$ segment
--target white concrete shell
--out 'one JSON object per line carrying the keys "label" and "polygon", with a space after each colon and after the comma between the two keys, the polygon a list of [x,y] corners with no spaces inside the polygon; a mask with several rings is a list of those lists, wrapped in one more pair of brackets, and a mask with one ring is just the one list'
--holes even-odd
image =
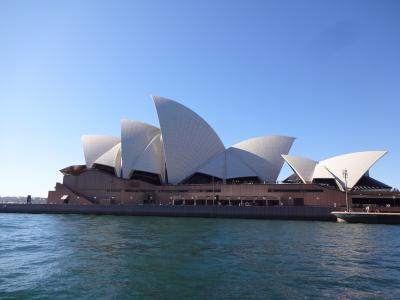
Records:
{"label": "white concrete shell", "polygon": [[352,189],[362,176],[381,158],[388,152],[386,151],[366,151],[364,152],[356,152],[333,157],[322,161],[321,160],[320,164],[326,167],[335,177],[340,183],[343,189],[345,186],[345,180],[343,176],[343,170],[346,169],[348,174],[347,183],[347,188]]}
{"label": "white concrete shell", "polygon": [[341,189],[345,190],[345,180],[343,174],[343,172],[346,168],[348,177],[347,180],[347,185],[348,189],[352,189],[364,174],[366,174],[375,163],[387,153],[387,151],[366,151],[364,152],[356,152],[333,157],[319,162],[300,157],[289,156],[287,155],[282,155],[285,160],[297,175],[301,178],[304,183],[311,182],[315,179],[335,179]]}
{"label": "white concrete shell", "polygon": [[235,149],[231,147],[227,149],[226,154],[226,179],[238,178],[245,177],[258,177],[257,173],[253,170],[244,162],[238,157],[234,154]]}
{"label": "white concrete shell", "polygon": [[[162,164],[162,150],[160,142],[155,142],[160,135],[160,129],[151,125],[142,122],[123,119],[121,122],[121,138],[122,144],[121,148],[122,164],[122,176],[125,178],[130,178],[131,174],[136,170],[161,174],[160,172]],[[155,167],[154,165],[156,161],[160,161],[160,167]],[[158,149],[154,149],[154,147],[161,147]],[[144,155],[145,151],[147,155]],[[157,172],[153,171],[157,170]]]}
{"label": "white concrete shell", "polygon": [[98,158],[94,163],[112,167],[116,170],[115,171],[116,176],[120,177],[121,175],[121,143],[119,143],[113,147]]}
{"label": "white concrete shell", "polygon": [[294,137],[278,136],[265,136],[249,139],[241,142],[231,147],[230,151],[249,167],[253,171],[256,173],[260,180],[270,182],[275,182],[277,179],[284,162],[284,160],[281,155],[288,153],[295,139]]}
{"label": "white concrete shell", "polygon": [[173,184],[177,184],[193,174],[210,159],[225,150],[224,146],[220,139],[213,129],[198,115],[194,112],[186,107],[170,99],[154,96],[153,98],[159,119],[162,136],[165,160],[167,168],[168,182]]}
{"label": "white concrete shell", "polygon": [[148,145],[146,148],[138,158],[134,165],[133,170],[149,172],[155,174],[159,174],[162,181],[164,181],[164,165],[163,152],[162,147],[161,134],[157,134]]}
{"label": "white concrete shell", "polygon": [[315,169],[318,163],[317,161],[312,160],[296,156],[284,155],[282,155],[283,158],[300,178],[303,182],[304,183],[308,183],[312,182]]}
{"label": "white concrete shell", "polygon": [[258,175],[238,157],[234,155],[232,148],[228,148],[225,152],[219,154],[213,158],[202,167],[198,171],[198,172],[212,176],[222,179],[228,179],[244,177],[255,177]]}
{"label": "white concrete shell", "polygon": [[225,151],[221,153],[212,158],[201,167],[197,172],[205,174],[216,177],[222,179],[226,178],[225,177],[226,153]]}
{"label": "white concrete shell", "polygon": [[335,179],[335,176],[326,168],[327,167],[323,165],[319,163],[318,163],[315,168],[313,176],[313,179]]}
{"label": "white concrete shell", "polygon": [[87,168],[91,168],[97,159],[101,156],[119,143],[120,143],[120,138],[115,137],[111,136],[101,135],[83,135],[81,138]]}

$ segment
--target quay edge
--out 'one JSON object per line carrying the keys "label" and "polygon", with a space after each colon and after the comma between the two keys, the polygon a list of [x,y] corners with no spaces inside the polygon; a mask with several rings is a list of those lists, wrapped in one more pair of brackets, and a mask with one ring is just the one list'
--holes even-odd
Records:
{"label": "quay edge", "polygon": [[228,218],[251,219],[270,219],[293,220],[324,221],[336,222],[336,217],[330,213],[335,209],[331,207],[293,207],[288,206],[262,207],[213,206],[168,206],[146,205],[101,205],[57,204],[2,204],[0,207],[0,213],[16,213],[39,214],[77,214],[100,215],[139,216],[157,216],[180,217]]}

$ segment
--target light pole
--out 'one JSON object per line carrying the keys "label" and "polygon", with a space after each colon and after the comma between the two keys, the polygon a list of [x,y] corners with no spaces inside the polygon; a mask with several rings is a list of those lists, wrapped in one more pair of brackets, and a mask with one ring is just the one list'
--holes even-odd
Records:
{"label": "light pole", "polygon": [[348,213],[349,209],[348,198],[348,194],[347,183],[348,173],[347,169],[344,169],[343,172],[343,177],[345,181],[345,192],[346,206],[346,210]]}

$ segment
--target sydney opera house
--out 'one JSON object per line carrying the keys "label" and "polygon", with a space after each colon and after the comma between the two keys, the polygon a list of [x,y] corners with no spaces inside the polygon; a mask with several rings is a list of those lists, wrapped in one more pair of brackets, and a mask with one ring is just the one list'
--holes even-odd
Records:
{"label": "sydney opera house", "polygon": [[[153,97],[159,121],[159,128],[139,121],[121,120],[121,136],[89,135],[81,136],[86,165],[72,165],[61,170],[63,174],[63,183],[57,183],[54,191],[49,192],[48,203],[105,204],[201,205],[274,206],[278,205],[299,206],[321,206],[344,207],[346,190],[353,206],[369,204],[398,206],[391,187],[369,176],[369,169],[385,155],[387,151],[368,151],[345,154],[318,161],[291,155],[289,153],[295,138],[286,136],[263,136],[248,139],[226,148],[217,134],[204,119],[188,108],[178,102],[161,97]],[[277,180],[284,163],[288,163],[294,174],[278,184]]]}

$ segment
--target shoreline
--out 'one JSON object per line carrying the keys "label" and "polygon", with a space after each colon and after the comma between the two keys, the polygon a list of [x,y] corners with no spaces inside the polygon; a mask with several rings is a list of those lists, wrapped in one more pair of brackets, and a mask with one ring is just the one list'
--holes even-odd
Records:
{"label": "shoreline", "polygon": [[0,213],[16,213],[39,214],[76,214],[99,215],[136,216],[154,216],[179,217],[227,218],[250,219],[300,220],[313,221],[327,221],[336,222],[336,217],[330,213],[336,209],[333,207],[305,207],[287,206],[259,207],[217,206],[167,206],[145,205],[89,205],[67,204],[0,204]]}

